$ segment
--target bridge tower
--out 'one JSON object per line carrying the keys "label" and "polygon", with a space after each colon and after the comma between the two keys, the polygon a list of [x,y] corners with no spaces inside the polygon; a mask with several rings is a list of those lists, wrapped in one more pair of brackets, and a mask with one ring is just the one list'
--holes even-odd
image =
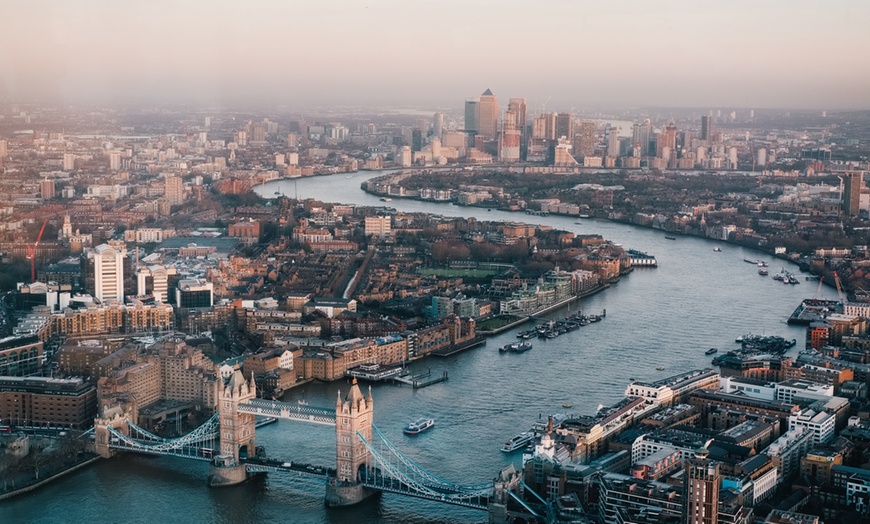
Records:
{"label": "bridge tower", "polygon": [[221,392],[218,405],[220,430],[220,446],[219,455],[213,460],[209,482],[211,486],[226,486],[244,482],[247,478],[246,466],[240,460],[254,455],[256,446],[255,427],[255,415],[238,412],[238,405],[256,398],[256,390],[253,376],[249,383],[237,369],[225,384]]}
{"label": "bridge tower", "polygon": [[128,420],[137,421],[137,411],[135,405],[123,406],[118,405],[105,410],[94,420],[94,444],[95,452],[103,458],[111,458],[116,452],[110,448],[110,443],[113,437],[107,428],[112,428],[125,435],[129,435],[129,430],[127,424]]}
{"label": "bridge tower", "polygon": [[330,506],[345,506],[358,503],[376,492],[362,486],[358,479],[359,468],[367,466],[370,453],[357,433],[361,434],[368,442],[372,442],[373,399],[369,388],[368,398],[362,393],[355,378],[351,388],[343,401],[339,390],[336,405],[336,477],[328,480],[326,491],[326,504]]}

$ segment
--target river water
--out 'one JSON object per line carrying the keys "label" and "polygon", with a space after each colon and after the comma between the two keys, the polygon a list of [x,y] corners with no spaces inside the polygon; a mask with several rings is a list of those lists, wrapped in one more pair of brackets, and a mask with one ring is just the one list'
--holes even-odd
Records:
{"label": "river water", "polygon": [[[620,399],[630,379],[654,380],[692,369],[710,366],[707,348],[731,349],[736,336],[749,332],[799,339],[793,354],[804,347],[804,328],[789,326],[784,321],[803,298],[815,296],[817,284],[809,281],[792,287],[757,274],[757,268],[743,258],[768,260],[772,275],[783,267],[796,273],[798,267],[748,249],[692,237],[666,240],[663,232],[605,221],[554,216],[544,217],[397,199],[387,204],[359,189],[360,182],[377,174],[363,173],[272,182],[257,189],[265,197],[281,194],[337,202],[377,206],[388,205],[402,211],[539,223],[580,233],[596,233],[622,245],[656,255],[658,269],[638,269],[612,287],[572,306],[594,314],[607,309],[606,319],[551,340],[533,339],[534,349],[521,354],[500,354],[496,348],[515,339],[518,328],[489,339],[488,344],[445,359],[432,358],[412,364],[413,371],[449,372],[449,381],[418,390],[390,385],[374,385],[375,425],[411,458],[442,477],[460,483],[487,481],[508,463],[520,464],[520,454],[506,455],[499,450],[501,444],[546,414],[566,411],[562,404],[574,404],[570,412],[592,415],[600,404],[608,405]],[[207,465],[199,462],[127,455],[76,472],[32,493],[0,504],[0,523],[110,522],[319,523],[410,522],[414,523],[485,522],[486,513],[388,494],[348,509],[324,508],[322,482],[277,473],[241,486],[217,490],[206,487]],[[257,439],[272,457],[334,466],[334,429],[282,421],[257,430]],[[305,401],[314,406],[334,406],[337,390],[347,392],[347,382],[306,385],[286,393],[287,402]],[[400,428],[422,415],[436,419],[436,428],[414,437],[404,436]],[[820,297],[833,298],[835,293],[823,287]],[[551,313],[557,319],[567,311]]]}

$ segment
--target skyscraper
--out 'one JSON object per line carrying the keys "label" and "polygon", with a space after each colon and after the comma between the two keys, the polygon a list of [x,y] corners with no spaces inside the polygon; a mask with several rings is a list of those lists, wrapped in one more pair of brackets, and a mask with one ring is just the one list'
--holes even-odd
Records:
{"label": "skyscraper", "polygon": [[555,128],[555,139],[564,138],[571,140],[574,134],[574,128],[573,115],[569,113],[559,113],[556,115]]}
{"label": "skyscraper", "polygon": [[863,185],[863,172],[848,172],[842,174],[843,184],[843,189],[842,204],[844,213],[850,216],[858,216],[860,209],[860,196]]}
{"label": "skyscraper", "polygon": [[686,460],[684,482],[683,523],[688,524],[718,524],[718,507],[721,478],[718,463],[708,459],[709,451],[705,448],[695,451],[695,458]]}
{"label": "skyscraper", "polygon": [[489,88],[479,97],[478,110],[478,134],[490,140],[496,139],[498,129],[497,125],[498,117],[498,101]]}
{"label": "skyscraper", "polygon": [[45,178],[40,183],[40,190],[41,198],[46,199],[51,199],[55,197],[55,181]]}
{"label": "skyscraper", "polygon": [[433,116],[433,128],[432,136],[440,140],[442,138],[443,126],[444,114],[441,112],[436,112]]}
{"label": "skyscraper", "polygon": [[620,143],[618,131],[618,128],[612,126],[609,130],[607,138],[607,152],[606,156],[615,158],[620,156]]}
{"label": "skyscraper", "polygon": [[649,119],[645,119],[644,123],[634,123],[632,131],[632,146],[639,148],[642,156],[647,156],[649,153],[649,145],[652,132],[652,127]]}
{"label": "skyscraper", "polygon": [[525,160],[527,152],[528,137],[527,122],[527,103],[525,98],[510,98],[509,101],[508,110],[513,112],[516,116],[516,128],[520,134],[520,151],[521,159]]}
{"label": "skyscraper", "polygon": [[474,140],[474,135],[478,134],[479,128],[478,112],[479,100],[476,98],[470,98],[465,100],[464,130],[468,137],[468,144],[473,146]]}
{"label": "skyscraper", "polygon": [[710,143],[713,137],[712,126],[712,116],[706,115],[701,117],[701,140]]}

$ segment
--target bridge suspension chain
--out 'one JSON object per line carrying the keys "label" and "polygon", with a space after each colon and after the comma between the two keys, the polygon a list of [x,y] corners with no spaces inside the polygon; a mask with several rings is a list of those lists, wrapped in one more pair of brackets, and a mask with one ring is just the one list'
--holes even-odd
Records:
{"label": "bridge suspension chain", "polygon": [[379,442],[385,446],[388,452],[415,474],[426,480],[425,484],[440,488],[457,489],[470,492],[491,491],[491,483],[482,483],[466,485],[458,485],[440,477],[428,471],[409,458],[390,442],[377,427],[373,424],[372,429]]}

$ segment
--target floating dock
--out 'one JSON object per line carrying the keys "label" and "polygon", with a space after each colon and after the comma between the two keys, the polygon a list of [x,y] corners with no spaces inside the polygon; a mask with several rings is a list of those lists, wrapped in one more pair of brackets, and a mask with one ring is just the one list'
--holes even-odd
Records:
{"label": "floating dock", "polygon": [[448,381],[448,372],[444,371],[440,376],[432,376],[431,369],[425,373],[414,375],[404,375],[392,378],[395,381],[401,383],[410,385],[415,389],[426,387],[438,383]]}

